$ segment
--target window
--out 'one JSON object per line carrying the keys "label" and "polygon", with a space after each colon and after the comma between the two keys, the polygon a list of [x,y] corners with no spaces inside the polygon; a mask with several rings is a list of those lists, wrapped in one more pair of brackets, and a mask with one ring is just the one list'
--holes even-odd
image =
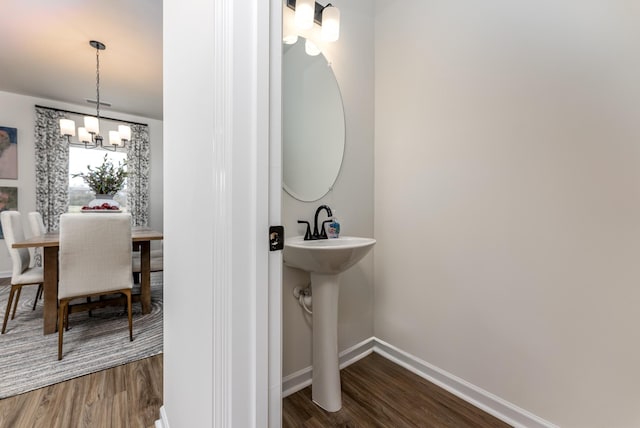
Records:
{"label": "window", "polygon": [[[127,160],[127,155],[126,151],[108,151],[97,149],[86,149],[83,147],[69,147],[69,211],[79,211],[82,206],[86,205],[95,198],[94,193],[84,181],[81,177],[73,178],[71,175],[87,171],[87,166],[95,167],[101,165],[104,159],[105,153],[107,154],[109,159],[116,165]],[[127,185],[125,184],[124,188],[113,198],[120,203],[122,209],[127,209]]]}

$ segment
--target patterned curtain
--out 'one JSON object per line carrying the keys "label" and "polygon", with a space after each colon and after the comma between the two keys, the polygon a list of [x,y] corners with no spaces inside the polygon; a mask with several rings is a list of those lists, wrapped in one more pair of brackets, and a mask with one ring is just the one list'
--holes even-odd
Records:
{"label": "patterned curtain", "polygon": [[69,157],[69,150],[64,138],[60,135],[59,124],[59,119],[65,117],[64,112],[46,108],[36,107],[35,142],[36,174],[36,208],[41,214],[47,231],[53,231],[58,230],[59,216],[68,210],[68,191],[69,183],[68,179]]}
{"label": "patterned curtain", "polygon": [[128,194],[127,199],[132,218],[132,226],[148,226],[149,196],[149,180],[150,150],[148,126],[135,124],[131,124],[131,141],[128,148],[127,159],[127,167],[128,175],[127,182]]}

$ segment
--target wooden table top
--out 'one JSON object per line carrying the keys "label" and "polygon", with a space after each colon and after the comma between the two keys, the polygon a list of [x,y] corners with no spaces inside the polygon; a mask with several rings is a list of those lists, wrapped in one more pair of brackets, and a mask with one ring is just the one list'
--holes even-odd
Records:
{"label": "wooden table top", "polygon": [[[59,232],[50,232],[45,234],[27,239],[23,241],[17,242],[12,245],[13,248],[47,247],[55,247],[59,246]],[[163,240],[163,233],[148,228],[138,227],[134,227],[132,230],[132,242],[141,242],[155,240]]]}

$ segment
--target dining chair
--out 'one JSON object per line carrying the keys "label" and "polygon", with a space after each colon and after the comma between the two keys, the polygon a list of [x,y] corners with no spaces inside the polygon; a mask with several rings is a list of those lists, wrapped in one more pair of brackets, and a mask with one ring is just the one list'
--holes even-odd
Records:
{"label": "dining chair", "polygon": [[12,260],[12,267],[11,288],[3,323],[1,334],[5,333],[9,315],[13,301],[13,309],[11,319],[14,319],[21,292],[23,286],[32,285],[38,285],[38,289],[36,293],[32,310],[35,310],[38,298],[42,294],[43,286],[43,269],[40,267],[30,267],[30,252],[25,248],[16,249],[11,247],[16,242],[25,240],[21,214],[16,211],[5,211],[0,214],[0,220],[4,236],[4,240]]}
{"label": "dining chair", "polygon": [[65,213],[60,216],[59,276],[58,293],[59,304],[58,315],[58,360],[62,360],[63,340],[63,331],[68,326],[69,304],[71,300],[81,297],[105,296],[111,294],[122,294],[126,296],[129,328],[129,339],[133,341],[131,293],[133,283],[131,275],[131,216],[127,213]]}

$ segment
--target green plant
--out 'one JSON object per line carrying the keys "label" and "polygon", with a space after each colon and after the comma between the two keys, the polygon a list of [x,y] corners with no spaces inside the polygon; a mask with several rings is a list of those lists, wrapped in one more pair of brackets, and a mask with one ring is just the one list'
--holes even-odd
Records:
{"label": "green plant", "polygon": [[72,174],[72,177],[81,177],[90,188],[97,194],[102,194],[113,195],[120,191],[124,185],[127,174],[125,167],[127,162],[120,162],[115,167],[112,161],[108,159],[108,154],[105,154],[104,161],[99,167],[93,168],[89,165],[87,166],[88,172]]}

